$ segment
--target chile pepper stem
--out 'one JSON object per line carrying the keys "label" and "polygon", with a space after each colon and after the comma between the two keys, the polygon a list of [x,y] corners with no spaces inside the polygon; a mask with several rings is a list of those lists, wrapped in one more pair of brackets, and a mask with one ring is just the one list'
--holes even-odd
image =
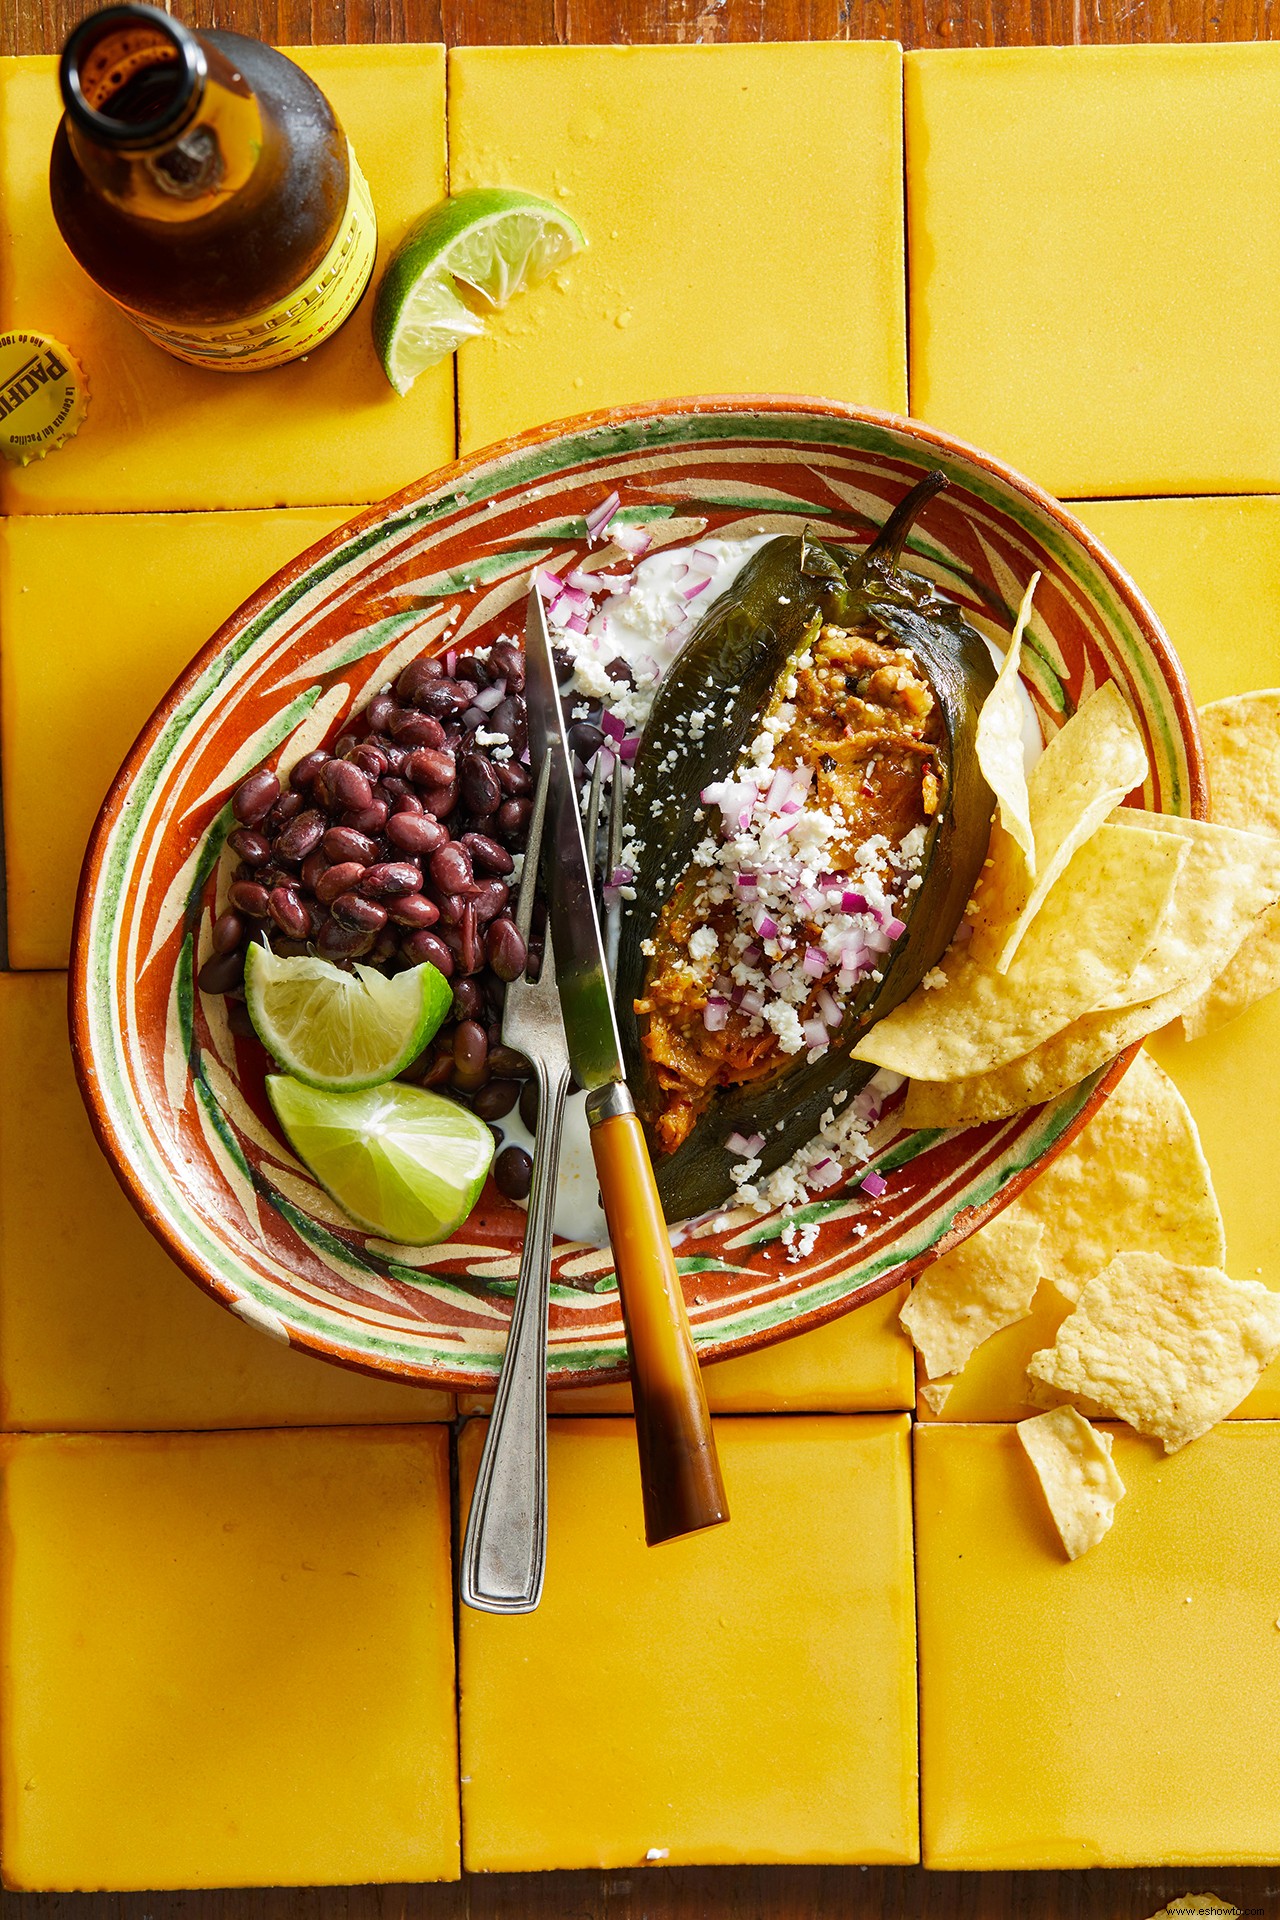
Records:
{"label": "chile pepper stem", "polygon": [[908,532],[926,503],[949,484],[947,477],[941,470],[933,470],[923,477],[900,502],[864,554],[864,561],[875,561],[894,571],[898,569],[902,551]]}

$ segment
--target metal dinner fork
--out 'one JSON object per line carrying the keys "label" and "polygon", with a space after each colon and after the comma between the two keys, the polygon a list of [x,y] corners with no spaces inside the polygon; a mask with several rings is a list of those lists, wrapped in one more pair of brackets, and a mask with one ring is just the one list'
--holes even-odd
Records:
{"label": "metal dinner fork", "polygon": [[[507,985],[502,1030],[502,1043],[529,1057],[539,1093],[526,1228],[508,1340],[471,1503],[462,1554],[460,1589],[462,1600],[473,1608],[498,1613],[523,1613],[536,1609],[543,1585],[547,1536],[546,1379],[550,1266],[563,1114],[571,1074],[549,937],[536,981],[523,975]],[[543,768],[536,793],[517,902],[516,923],[527,949],[550,775],[549,761]]]}

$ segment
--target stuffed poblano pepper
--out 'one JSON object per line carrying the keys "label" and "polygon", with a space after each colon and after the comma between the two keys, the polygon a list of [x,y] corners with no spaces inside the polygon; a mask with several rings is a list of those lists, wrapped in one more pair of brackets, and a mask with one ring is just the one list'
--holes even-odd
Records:
{"label": "stuffed poblano pepper", "polygon": [[780,537],[761,547],[702,622],[663,680],[641,742],[628,807],[634,894],[621,924],[616,998],[625,1051],[668,1219],[687,1218],[724,1204],[734,1191],[734,1157],[748,1148],[762,1178],[790,1158],[875,1071],[849,1054],[866,1029],[914,990],[950,945],[986,856],[995,801],[974,756],[976,720],[996,673],[983,639],[928,582],[900,568],[901,549],[915,516],[946,479],[931,473],[902,502],[864,553],[813,536]]}

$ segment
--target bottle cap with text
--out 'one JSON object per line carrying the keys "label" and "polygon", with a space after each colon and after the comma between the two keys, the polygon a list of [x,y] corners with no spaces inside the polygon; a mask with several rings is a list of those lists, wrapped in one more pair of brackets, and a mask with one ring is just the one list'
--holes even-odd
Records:
{"label": "bottle cap with text", "polygon": [[57,340],[36,331],[20,330],[0,334],[0,455],[22,466],[58,448],[76,433],[87,414],[88,392],[86,377],[73,355]]}

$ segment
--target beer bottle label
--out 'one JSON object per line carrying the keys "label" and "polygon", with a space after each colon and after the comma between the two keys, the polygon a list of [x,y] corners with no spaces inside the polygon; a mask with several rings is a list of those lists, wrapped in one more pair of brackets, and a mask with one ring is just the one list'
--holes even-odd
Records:
{"label": "beer bottle label", "polygon": [[349,143],[349,192],[345,214],[331,249],[310,277],[281,301],[228,327],[179,327],[160,323],[120,303],[135,325],[165,351],[194,365],[226,371],[258,371],[277,367],[302,357],[335,333],[354,309],[366,287],[374,265],[377,237],[376,220],[369,189]]}

